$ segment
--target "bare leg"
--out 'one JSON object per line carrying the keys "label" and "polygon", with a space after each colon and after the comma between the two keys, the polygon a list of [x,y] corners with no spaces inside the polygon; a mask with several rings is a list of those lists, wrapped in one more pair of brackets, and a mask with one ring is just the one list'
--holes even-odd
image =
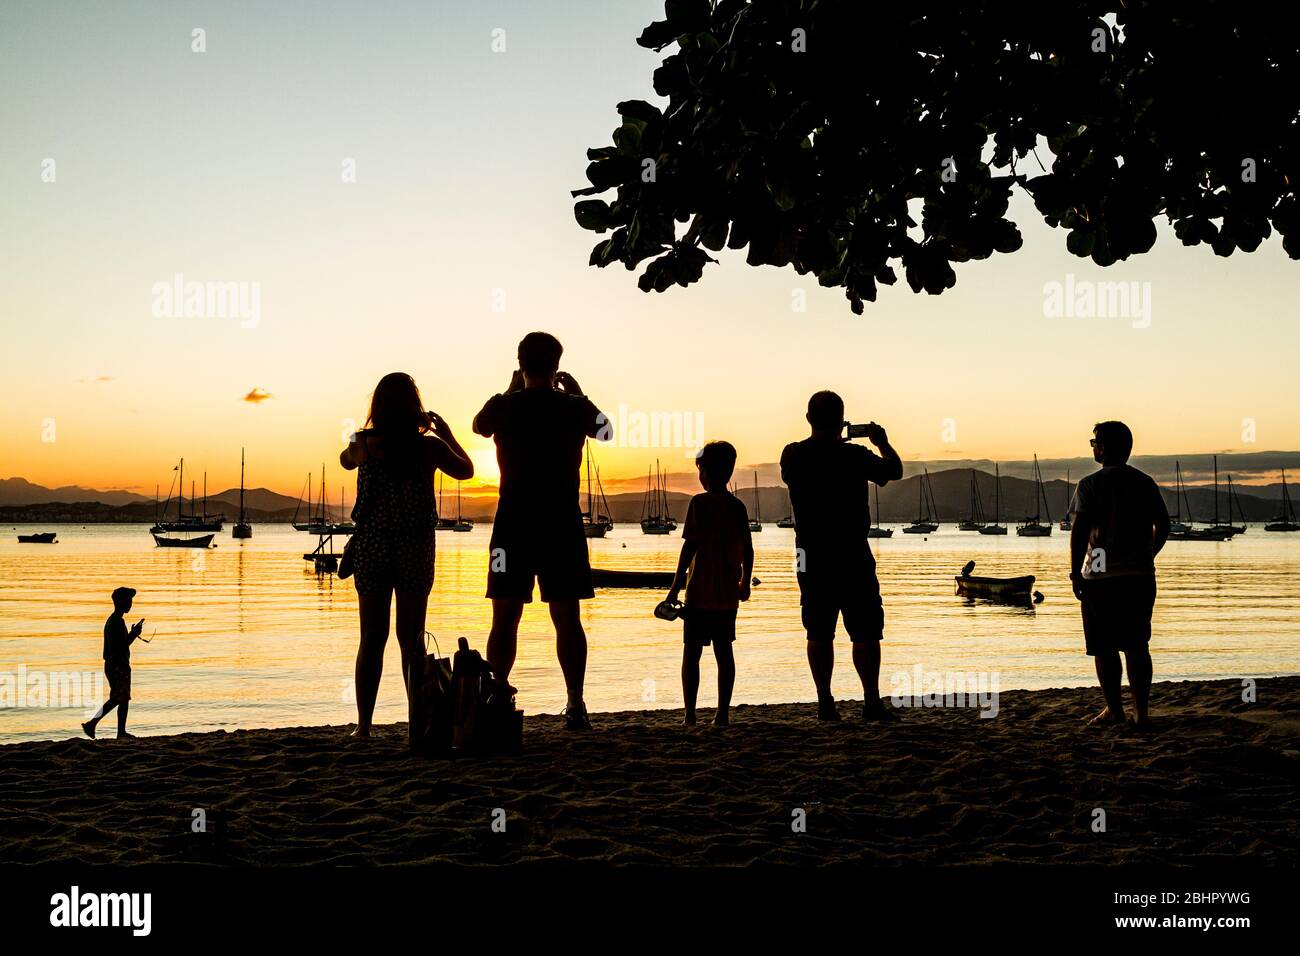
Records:
{"label": "bare leg", "polygon": [[354,736],[370,737],[372,720],[383,668],[383,658],[389,632],[392,591],[386,590],[381,594],[358,594],[360,617],[360,641],[354,673],[354,681],[358,712],[358,720]]}
{"label": "bare leg", "polygon": [[683,644],[683,651],[681,673],[685,713],[684,724],[690,726],[696,724],[696,706],[698,690],[700,679],[700,662],[702,651],[702,645],[696,644]]}
{"label": "bare leg", "polygon": [[123,701],[118,706],[117,722],[118,726],[118,737],[130,736],[126,731],[126,726],[129,709],[129,701]]}
{"label": "bare leg", "polygon": [[713,724],[720,726],[729,725],[729,711],[735,680],[735,665],[732,642],[723,640],[714,640],[714,654],[718,672],[718,703]]}
{"label": "bare leg", "polygon": [[1123,708],[1121,683],[1122,677],[1122,666],[1118,652],[1097,653],[1094,657],[1096,673],[1106,702],[1106,707],[1088,723],[1121,723],[1125,720]]}
{"label": "bare leg", "polygon": [[549,608],[557,639],[557,655],[565,679],[569,706],[581,705],[583,698],[587,652],[587,641],[580,617],[580,601],[576,600],[550,602]]}
{"label": "bare leg", "polygon": [[486,652],[488,662],[496,678],[501,681],[507,681],[516,659],[518,632],[524,602],[515,599],[493,598],[492,603],[493,614]]}
{"label": "bare leg", "polygon": [[853,641],[852,651],[853,662],[863,687],[864,699],[864,707],[870,710],[881,709],[879,686],[879,674],[881,659],[880,643],[875,640]]}
{"label": "bare leg", "polygon": [[424,655],[423,639],[427,612],[428,592],[398,590],[396,594],[396,631],[401,653],[403,673],[408,699],[408,745],[414,748],[420,744],[423,736],[424,720],[421,691]]}
{"label": "bare leg", "polygon": [[1153,665],[1148,646],[1144,646],[1125,653],[1129,682],[1134,698],[1135,720],[1138,725],[1149,725],[1148,705],[1153,675]]}
{"label": "bare leg", "polygon": [[100,720],[113,710],[118,704],[110,699],[106,701],[92,717],[81,726],[88,737],[95,738],[95,730]]}
{"label": "bare leg", "polygon": [[838,719],[831,689],[831,682],[834,666],[834,646],[831,640],[818,641],[808,640],[807,645],[807,655],[812,675],[817,690],[819,718],[828,719]]}

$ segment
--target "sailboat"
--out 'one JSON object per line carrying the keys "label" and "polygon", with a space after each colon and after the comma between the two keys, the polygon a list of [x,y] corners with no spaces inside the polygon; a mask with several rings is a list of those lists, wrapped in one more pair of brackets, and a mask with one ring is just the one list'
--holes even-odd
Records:
{"label": "sailboat", "polygon": [[309,471],[305,484],[307,511],[308,520],[304,522],[299,522],[298,517],[303,501],[301,492],[291,523],[294,529],[300,531],[311,531],[316,527],[317,521],[313,509],[312,484],[312,476]]}
{"label": "sailboat", "polygon": [[[1040,467],[1035,453],[1034,458],[1034,479],[1035,483],[1034,506],[1034,513],[1032,517],[1027,517],[1022,523],[1017,526],[1017,535],[1022,536],[1037,537],[1050,536],[1052,530],[1050,513],[1050,509],[1047,502]],[[1046,517],[1046,522],[1042,521],[1042,517]]]}
{"label": "sailboat", "polygon": [[1065,508],[1063,512],[1063,516],[1058,526],[1060,530],[1067,531],[1072,529],[1071,511],[1072,497],[1072,488],[1069,469],[1067,467],[1066,490],[1065,488],[1066,499]]}
{"label": "sailboat", "polygon": [[986,525],[985,517],[976,481],[976,472],[972,468],[970,477],[969,502],[969,508],[968,517],[958,524],[958,531],[978,531]]}
{"label": "sailboat", "polygon": [[995,462],[995,519],[993,523],[984,526],[979,529],[979,533],[983,535],[1007,535],[1007,527],[1001,523],[1000,512],[1001,487],[998,466]]}
{"label": "sailboat", "polygon": [[1219,486],[1217,462],[1217,454],[1213,458],[1214,482],[1214,516],[1211,528],[1225,533],[1228,538],[1245,530],[1243,525],[1239,531],[1237,527],[1231,524],[1231,502],[1232,492],[1229,478],[1229,501],[1228,512],[1225,516],[1226,520],[1220,521],[1219,500]]}
{"label": "sailboat", "polygon": [[443,504],[443,493],[444,475],[440,472],[438,476],[437,507],[438,516],[434,527],[435,531],[449,531],[454,530],[456,521],[445,515]]}
{"label": "sailboat", "polygon": [[245,460],[244,449],[241,448],[241,475],[240,494],[239,517],[232,529],[232,537],[236,539],[247,539],[252,537],[251,525],[247,523],[245,509]]}
{"label": "sailboat", "polygon": [[[1198,528],[1194,527],[1194,519],[1190,506],[1190,500],[1187,494],[1186,487],[1182,479],[1180,463],[1175,461],[1175,491],[1176,513],[1172,520],[1168,540],[1201,541],[1223,541],[1231,537],[1231,532],[1220,527]],[[1186,506],[1187,520],[1183,521],[1183,510]]]}
{"label": "sailboat", "polygon": [[874,487],[875,497],[875,508],[872,515],[873,523],[869,524],[867,531],[867,538],[892,538],[894,528],[883,528],[880,524],[879,485]]}
{"label": "sailboat", "polygon": [[[612,527],[614,523],[609,513],[609,507],[603,491],[603,487],[599,487],[598,472],[596,482],[598,495],[593,493],[592,454],[589,440],[586,444],[586,459],[587,507],[582,516],[584,533],[587,538],[603,538]],[[595,505],[598,499],[600,503],[600,509]]]}
{"label": "sailboat", "polygon": [[939,526],[937,519],[937,508],[934,503],[933,496],[927,469],[923,473],[918,489],[918,516],[911,524],[903,528],[903,532],[909,534],[928,534],[934,532]]}
{"label": "sailboat", "polygon": [[787,529],[791,529],[795,528],[795,520],[793,515],[788,515],[781,518],[776,522],[777,528]]}
{"label": "sailboat", "polygon": [[754,506],[755,510],[754,515],[749,522],[749,530],[752,532],[760,532],[764,529],[761,520],[761,510],[757,480],[757,473],[755,469],[754,474]]}
{"label": "sailboat", "polygon": [[1282,512],[1265,525],[1264,531],[1275,532],[1295,532],[1300,531],[1300,525],[1297,521],[1297,516],[1291,501],[1286,483],[1285,470],[1282,469]]}
{"label": "sailboat", "polygon": [[[202,514],[194,512],[196,495],[192,491],[190,503],[190,512],[185,514],[183,491],[183,469],[184,461],[182,457],[177,468],[179,475],[176,485],[178,492],[177,516],[173,521],[166,518],[166,504],[164,504],[162,520],[156,522],[150,530],[153,535],[159,532],[216,532],[223,529],[225,514],[207,514],[206,509],[206,473],[204,477],[204,508]],[[168,502],[170,502],[170,488]]]}
{"label": "sailboat", "polygon": [[663,481],[657,460],[654,471],[655,479],[652,487],[649,471],[647,478],[647,487],[640,524],[644,534],[668,534],[677,528],[668,511],[666,490],[662,487]]}
{"label": "sailboat", "polygon": [[[297,522],[298,510],[296,507],[293,523],[294,529],[321,536],[342,535],[346,536],[355,533],[355,525],[350,521],[331,521],[328,510],[324,463],[322,466],[322,476],[317,512],[311,513],[311,476],[308,474],[307,489],[309,514],[307,522]],[[341,492],[340,507],[340,516],[345,512],[345,500]],[[302,503],[300,498],[299,507]]]}
{"label": "sailboat", "polygon": [[[1234,535],[1247,533],[1247,526],[1242,507],[1233,487],[1232,476],[1227,474],[1228,496],[1226,521],[1220,526],[1228,529]],[[1241,523],[1237,525],[1232,524],[1232,519],[1234,508]]]}
{"label": "sailboat", "polygon": [[474,521],[463,516],[461,508],[461,481],[457,479],[456,500],[456,517],[452,529],[455,532],[464,533],[471,532],[474,527]]}

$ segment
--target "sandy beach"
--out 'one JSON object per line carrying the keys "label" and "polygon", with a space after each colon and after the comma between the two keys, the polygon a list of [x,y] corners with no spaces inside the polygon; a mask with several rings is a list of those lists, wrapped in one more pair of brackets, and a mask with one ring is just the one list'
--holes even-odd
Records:
{"label": "sandy beach", "polygon": [[[0,864],[199,862],[266,865],[595,861],[617,864],[961,864],[1001,862],[1295,865],[1300,859],[1300,677],[1260,680],[1257,704],[1242,703],[1240,681],[1160,683],[1153,690],[1153,733],[1083,726],[1100,699],[1095,689],[1004,692],[995,719],[981,719],[975,709],[906,710],[900,723],[886,728],[854,720],[860,704],[841,702],[842,725],[818,724],[809,704],[738,707],[731,728],[683,728],[677,711],[598,713],[591,735],[565,734],[557,717],[527,718],[524,754],[513,758],[415,759],[403,753],[403,727],[386,727],[377,741],[352,741],[342,726],[19,744],[0,747]],[[193,830],[196,808],[206,812],[207,832]],[[1096,807],[1106,813],[1105,833],[1093,830]],[[791,827],[804,811],[806,833]]]}

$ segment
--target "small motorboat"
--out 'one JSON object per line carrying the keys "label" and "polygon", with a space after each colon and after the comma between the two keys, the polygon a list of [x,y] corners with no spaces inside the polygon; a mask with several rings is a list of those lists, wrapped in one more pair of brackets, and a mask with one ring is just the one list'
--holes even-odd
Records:
{"label": "small motorboat", "polygon": [[593,588],[631,588],[668,590],[673,584],[675,573],[670,571],[630,570],[620,570],[593,568],[591,570]]}
{"label": "small motorboat", "polygon": [[955,593],[959,596],[1006,603],[1026,604],[1035,603],[1032,588],[1036,578],[1032,575],[1005,578],[973,576],[975,562],[971,561],[962,569],[962,573],[955,577]]}
{"label": "small motorboat", "polygon": [[209,548],[215,535],[210,533],[189,538],[177,538],[162,536],[154,532],[153,536],[156,546],[160,547],[181,548]]}
{"label": "small motorboat", "polygon": [[32,543],[49,544],[56,543],[57,532],[45,532],[26,535],[17,535],[18,543]]}

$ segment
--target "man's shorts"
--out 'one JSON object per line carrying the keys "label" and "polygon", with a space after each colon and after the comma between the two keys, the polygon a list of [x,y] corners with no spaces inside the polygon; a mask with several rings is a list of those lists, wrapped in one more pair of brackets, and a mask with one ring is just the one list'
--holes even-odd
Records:
{"label": "man's shorts", "polygon": [[708,646],[716,640],[719,644],[735,642],[736,633],[737,609],[710,609],[692,608],[688,606],[683,613],[683,644],[695,646]]}
{"label": "man's shorts", "polygon": [[131,681],[132,671],[129,663],[124,663],[105,661],[104,670],[110,687],[109,700],[114,703],[121,704],[131,701]]}
{"label": "man's shorts", "polygon": [[1083,580],[1081,609],[1087,656],[1144,649],[1151,639],[1151,620],[1156,594],[1156,581],[1154,575],[1128,575],[1109,578]]}
{"label": "man's shorts", "polygon": [[586,542],[580,514],[573,521],[550,527],[528,527],[519,523],[495,523],[490,544],[488,581],[486,595],[490,599],[510,599],[530,603],[533,599],[534,580],[539,585],[542,602],[591,599],[594,595]]}
{"label": "man's shorts", "polygon": [[835,638],[837,620],[842,619],[844,628],[853,642],[880,641],[883,637],[884,613],[874,557],[865,548],[863,552],[847,555],[804,554],[804,570],[797,573],[801,596],[802,621],[809,641],[831,641]]}

